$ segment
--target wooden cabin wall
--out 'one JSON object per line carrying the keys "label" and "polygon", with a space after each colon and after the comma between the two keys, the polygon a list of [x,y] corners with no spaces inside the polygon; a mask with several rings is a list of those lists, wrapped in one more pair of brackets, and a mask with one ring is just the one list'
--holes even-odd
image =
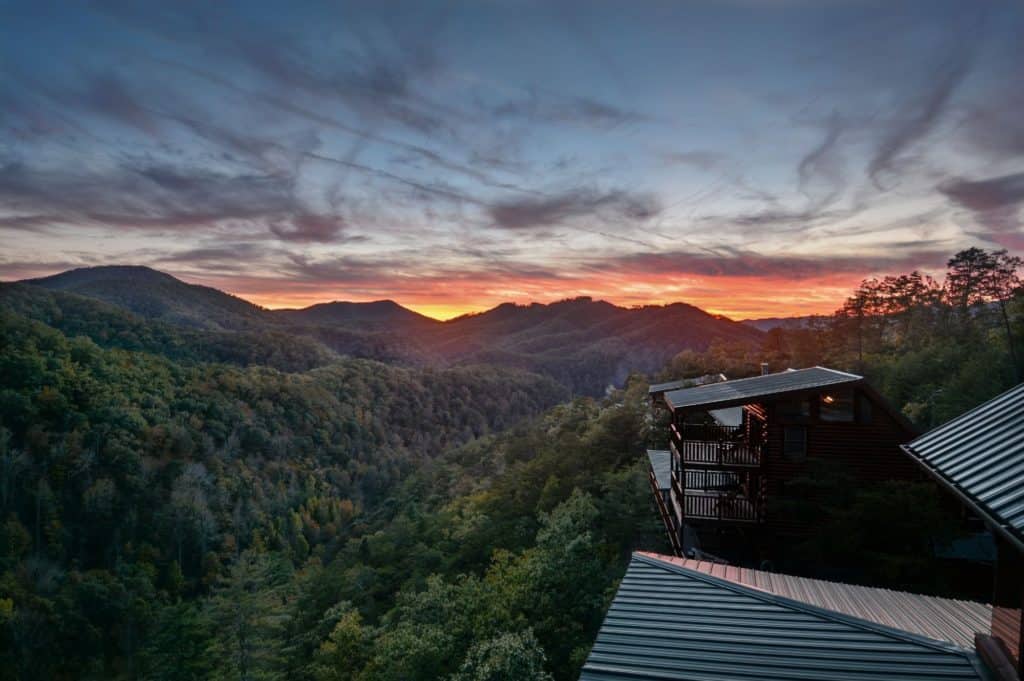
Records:
{"label": "wooden cabin wall", "polygon": [[1018,670],[1024,669],[1024,554],[1003,537],[996,535],[997,559],[995,586],[993,598],[992,635],[1003,640],[1013,658]]}
{"label": "wooden cabin wall", "polygon": [[880,404],[858,388],[855,405],[861,395],[871,403],[871,417],[868,423],[859,422],[859,418],[851,423],[820,422],[818,418],[818,394],[810,395],[810,416],[805,424],[807,431],[806,459],[794,460],[783,455],[783,438],[785,423],[780,421],[776,402],[763,405],[768,421],[766,451],[762,470],[766,480],[766,526],[775,535],[799,535],[807,531],[807,525],[780,518],[778,513],[773,513],[772,502],[785,495],[786,481],[805,476],[811,469],[814,462],[834,463],[848,474],[863,482],[881,482],[891,480],[925,480],[926,476],[914,462],[898,448],[914,436]]}

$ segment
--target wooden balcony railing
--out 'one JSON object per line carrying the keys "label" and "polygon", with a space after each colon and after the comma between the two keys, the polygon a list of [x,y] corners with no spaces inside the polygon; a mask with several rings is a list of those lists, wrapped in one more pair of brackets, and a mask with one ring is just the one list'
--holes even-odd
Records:
{"label": "wooden balcony railing", "polygon": [[766,479],[754,477],[753,488],[741,474],[725,470],[691,468],[682,463],[677,451],[673,448],[672,456],[670,512],[675,511],[676,527],[681,527],[686,521],[708,521],[754,523],[764,522],[764,515],[766,504]]}
{"label": "wooden balcony railing", "polygon": [[736,492],[741,490],[742,484],[740,474],[725,470],[703,469],[685,469],[685,486],[687,490],[721,491],[728,492]]}
{"label": "wooden balcony railing", "polygon": [[682,431],[674,423],[671,427],[671,442],[682,461],[683,465],[694,464],[709,466],[729,466],[756,467],[761,465],[764,443],[760,438],[753,441],[746,439],[746,433],[741,427],[723,426],[683,426]]}
{"label": "wooden balcony railing", "polygon": [[734,522],[760,522],[760,517],[757,507],[751,500],[741,495],[735,494],[687,490],[684,496],[685,502],[685,518],[693,520],[710,520]]}

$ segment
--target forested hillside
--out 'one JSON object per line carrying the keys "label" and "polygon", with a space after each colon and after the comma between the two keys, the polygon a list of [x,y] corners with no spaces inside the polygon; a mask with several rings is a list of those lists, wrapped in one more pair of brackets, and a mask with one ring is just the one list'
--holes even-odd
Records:
{"label": "forested hillside", "polygon": [[[480,365],[428,370],[341,357],[321,344],[291,345],[289,331],[192,329],[146,319],[115,306],[69,293],[17,285],[0,294],[0,679],[167,679],[422,680],[573,679],[582,663],[631,549],[667,550],[646,479],[643,449],[663,436],[649,412],[644,379],[635,375],[602,400],[569,398],[569,389],[537,374]],[[942,283],[916,273],[865,281],[837,314],[807,326],[714,342],[705,351],[684,350],[664,367],[664,379],[722,371],[733,377],[756,373],[765,359],[776,369],[822,364],[863,373],[923,428],[949,418],[1014,384],[1024,352],[1024,301],[1018,277],[1020,262],[1004,254],[972,250],[955,255]],[[942,588],[921,569],[923,555],[949,524],[929,490],[907,487],[897,494],[841,489],[834,507],[811,509],[826,534],[848,540],[797,547],[806,572],[838,565],[855,578],[895,587]],[[559,307],[505,309],[474,330],[543,356],[543,346],[530,346],[530,329],[571,340],[575,314],[587,316],[599,302],[570,300]],[[661,329],[669,308],[633,311],[642,331]],[[613,309],[602,322],[628,338]]]}
{"label": "forested hillside", "polygon": [[[600,395],[611,386],[620,386],[631,371],[653,372],[681,349],[705,350],[713,341],[758,342],[762,332],[682,303],[628,309],[585,297],[544,305],[501,305],[485,312],[442,322],[419,315],[391,301],[325,303],[298,310],[267,310],[212,288],[189,284],[146,267],[95,267],[69,271],[50,277],[22,282],[22,286],[0,289],[0,303],[15,290],[21,298],[52,291],[49,307],[57,306],[73,318],[81,315],[62,295],[76,294],[98,300],[165,329],[176,328],[191,348],[199,348],[199,358],[250,364],[262,357],[278,368],[292,369],[321,364],[324,351],[415,367],[444,367],[485,363],[547,374],[576,394]],[[264,349],[259,352],[231,351],[232,344]],[[49,313],[46,322],[70,326]],[[233,344],[230,333],[246,334]],[[286,349],[289,337],[296,339],[294,348]],[[98,342],[107,342],[110,335],[98,338],[86,330]]]}
{"label": "forested hillside", "polygon": [[347,540],[364,514],[377,509],[405,476],[447,448],[507,427],[564,399],[566,392],[547,378],[490,367],[467,367],[441,371],[404,369],[362,360],[344,360],[304,373],[284,373],[265,367],[240,368],[222,364],[180,363],[151,353],[101,348],[84,337],[71,338],[43,324],[5,310],[0,315],[0,567],[3,673],[16,678],[106,678],[136,675],[159,608],[210,595],[252,556],[273,556],[279,565],[302,566],[313,555]]}
{"label": "forested hillside", "polygon": [[180,362],[221,362],[243,366],[262,365],[286,371],[299,371],[318,367],[339,359],[339,355],[315,339],[274,328],[244,331],[211,330],[177,326],[166,322],[147,320],[123,308],[86,296],[21,284],[0,284],[0,309],[47,324],[70,337],[85,336],[102,347],[144,352],[161,355]]}

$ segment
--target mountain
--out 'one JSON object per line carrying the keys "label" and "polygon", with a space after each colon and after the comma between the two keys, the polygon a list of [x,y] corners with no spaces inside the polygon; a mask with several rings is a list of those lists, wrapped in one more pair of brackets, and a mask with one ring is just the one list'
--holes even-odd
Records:
{"label": "mountain", "polygon": [[429,337],[435,350],[453,361],[488,363],[524,368],[549,375],[578,391],[590,394],[600,393],[610,384],[621,385],[630,371],[652,372],[661,368],[665,362],[683,349],[704,350],[714,341],[735,342],[759,342],[762,333],[731,320],[709,314],[691,305],[682,303],[626,308],[585,297],[545,305],[537,303],[526,305],[504,304],[483,313],[463,316],[447,322]]}
{"label": "mountain", "polygon": [[809,315],[807,316],[758,318],[742,320],[740,323],[759,330],[766,332],[776,328],[791,330],[807,328],[819,321],[824,321],[826,317],[819,315]]}
{"label": "mountain", "polygon": [[[610,385],[621,385],[630,371],[649,373],[661,369],[666,361],[684,349],[704,350],[713,342],[759,343],[761,331],[682,303],[626,308],[584,297],[547,304],[502,304],[490,310],[442,322],[425,317],[389,300],[364,303],[334,301],[301,309],[268,310],[212,288],[185,283],[169,275],[143,267],[103,267],[74,270],[46,278],[21,282],[31,288],[43,288],[101,300],[152,322],[215,334],[236,333],[259,334],[259,343],[270,348],[257,356],[276,357],[281,368],[315,366],[327,356],[315,349],[406,366],[431,367],[484,364],[521,369],[551,377],[576,393],[599,395]],[[280,353],[289,336],[308,345],[299,358]],[[49,302],[75,317],[74,301],[63,300]],[[230,337],[216,336],[218,356],[233,357],[223,349]],[[235,354],[247,365],[252,352]],[[203,345],[200,339],[189,337],[190,347]],[[106,342],[87,332],[96,342]]]}
{"label": "mountain", "polygon": [[412,311],[391,300],[383,300],[364,303],[341,301],[317,304],[301,309],[282,309],[270,311],[271,316],[286,323],[295,324],[348,326],[357,324],[378,329],[415,326],[429,327],[441,324],[441,322]]}
{"label": "mountain", "polygon": [[237,330],[258,327],[266,323],[266,310],[245,300],[210,287],[186,283],[170,275],[143,266],[104,266],[75,269],[44,278],[26,280],[21,283],[83,295],[119,306],[147,319],[162,321],[179,326],[211,330]]}

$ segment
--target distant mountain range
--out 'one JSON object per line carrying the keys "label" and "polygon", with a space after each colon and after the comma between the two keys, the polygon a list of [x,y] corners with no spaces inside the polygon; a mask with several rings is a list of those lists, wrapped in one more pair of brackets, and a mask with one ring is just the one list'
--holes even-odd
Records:
{"label": "distant mountain range", "polygon": [[778,328],[789,330],[807,328],[819,321],[823,321],[826,317],[819,315],[810,315],[810,316],[784,317],[777,317],[750,319],[742,320],[740,323],[765,332]]}
{"label": "distant mountain range", "polygon": [[[256,338],[273,334],[277,348],[281,335],[299,337],[304,345],[316,344],[316,359],[286,366],[313,364],[334,353],[418,366],[447,366],[459,364],[489,364],[519,368],[551,376],[578,393],[599,394],[610,384],[621,384],[630,371],[655,372],[682,349],[705,349],[713,340],[759,342],[763,333],[753,322],[739,323],[684,303],[626,308],[584,297],[547,304],[502,304],[490,310],[441,322],[414,312],[390,300],[363,303],[329,302],[301,309],[269,310],[213,288],[191,284],[147,267],[115,266],[78,269],[14,285],[22,299],[34,290],[46,289],[56,295],[82,296],[98,300],[156,324],[190,331],[193,342],[203,333],[214,334],[219,344],[230,343],[230,333],[243,333],[238,342],[257,342]],[[63,297],[48,304],[59,304],[66,311],[82,304]],[[13,293],[9,283],[0,292]],[[39,303],[28,308],[49,309]]]}

